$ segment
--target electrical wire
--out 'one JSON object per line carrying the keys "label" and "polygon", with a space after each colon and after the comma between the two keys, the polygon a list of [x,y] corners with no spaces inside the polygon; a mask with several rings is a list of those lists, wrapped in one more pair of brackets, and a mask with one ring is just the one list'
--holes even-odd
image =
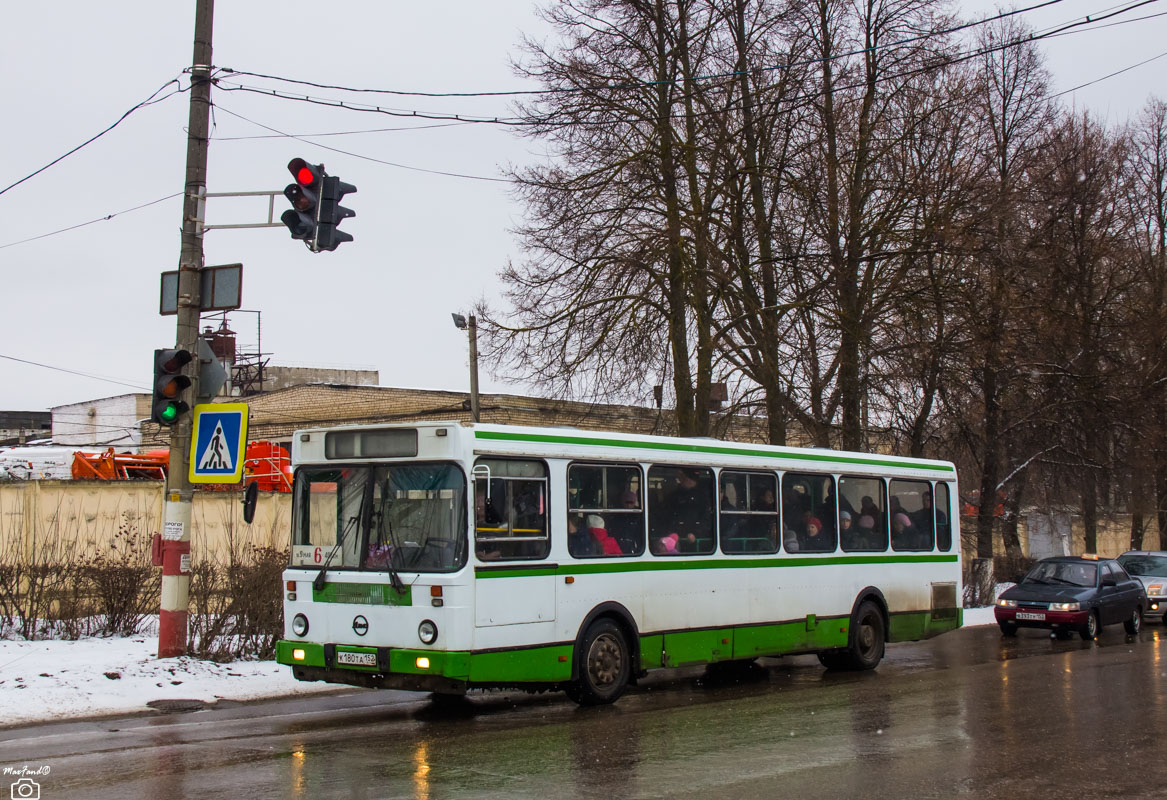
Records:
{"label": "electrical wire", "polygon": [[47,369],[75,375],[92,379],[130,387],[142,392],[149,391],[139,384],[134,384],[111,378],[59,367],[23,359],[3,354],[0,354],[0,358]]}
{"label": "electrical wire", "polygon": [[47,233],[5,244],[0,246],[0,250],[33,241],[49,237],[100,222],[110,220],[117,216],[139,210],[180,196],[184,193],[180,191],[141,205],[119,211],[88,221]]}
{"label": "electrical wire", "polygon": [[1157,55],[1116,71],[1049,96],[1051,99],[1075,92],[1078,90],[1095,84],[1129,71],[1167,56],[1167,50]]}
{"label": "electrical wire", "polygon": [[[506,118],[465,115],[444,115],[440,113],[403,109],[395,109],[284,92],[280,90],[228,82],[223,91],[244,91],[277,98],[368,113],[380,113],[388,116],[504,125],[512,127],[563,127],[585,125],[611,125],[611,120],[588,120],[556,121],[549,117],[530,119],[514,117]],[[1040,33],[1034,33],[972,49],[966,52],[939,58],[931,64],[876,78],[876,83],[900,80],[954,65],[995,52],[1050,38],[1093,30],[1091,26],[1141,7],[1155,3],[1160,0],[1141,0],[1121,6],[1105,9],[1097,15],[1090,15],[1051,27]],[[824,96],[825,90],[817,90],[782,99],[788,112],[803,107]],[[831,91],[844,91],[868,87],[868,80],[860,80],[852,84],[831,86]],[[697,112],[696,116],[720,115],[736,109],[723,108],[715,111]],[[670,119],[685,118],[688,114],[679,112],[666,117]],[[806,64],[824,62],[828,59],[807,60]]]}
{"label": "electrical wire", "polygon": [[[622,84],[523,90],[508,90],[469,92],[430,92],[366,88],[355,88],[332,84],[326,84],[222,67],[223,74],[242,75],[323,89],[365,94],[381,94],[397,96],[434,98],[497,97],[557,94],[604,90],[638,89],[653,86],[739,77],[744,73],[737,71],[658,81],[639,81]],[[1024,8],[1010,10],[977,20],[961,23],[945,29],[928,32],[884,45],[859,49],[822,58],[762,67],[757,71],[772,71],[827,62],[869,53],[877,50],[899,47],[916,42],[965,30],[999,20],[1059,4],[1065,0],[1046,0]]]}
{"label": "electrical wire", "polygon": [[217,108],[224,113],[282,136],[333,152],[372,162],[408,170],[451,177],[456,177],[482,181],[510,183],[509,179],[473,175],[423,168],[384,160],[340,149],[310,141],[302,136],[285,133],[225,108],[221,104],[217,104]]}
{"label": "electrical wire", "polygon": [[355,135],[375,133],[415,131],[452,127],[460,127],[473,123],[455,122],[430,125],[405,126],[385,128],[294,134],[277,134],[246,136],[214,136],[209,138],[214,141],[237,141],[304,137],[308,138]]}
{"label": "electrical wire", "polygon": [[[1,195],[46,170],[100,138],[115,128],[132,114],[141,108],[161,102],[174,95],[189,90],[182,87],[177,78],[169,80],[152,93],[147,99],[135,105],[125,112],[112,124],[100,132],[53,160],[31,173],[0,190]],[[179,84],[179,88],[159,98],[155,99],[159,93],[172,83]]]}

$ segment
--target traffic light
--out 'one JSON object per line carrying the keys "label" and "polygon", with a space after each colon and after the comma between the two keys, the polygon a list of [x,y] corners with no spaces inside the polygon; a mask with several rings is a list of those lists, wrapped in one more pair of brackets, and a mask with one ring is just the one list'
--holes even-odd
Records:
{"label": "traffic light", "polygon": [[192,383],[191,379],[181,374],[182,368],[193,360],[192,354],[184,349],[155,349],[154,354],[154,392],[152,404],[151,420],[163,426],[172,426],[181,415],[189,410],[189,405],[181,399],[181,395]]}
{"label": "traffic light", "polygon": [[353,236],[337,228],[344,219],[355,216],[355,211],[338,205],[345,194],[356,193],[358,188],[333,176],[324,176],[319,204],[316,250],[334,251],[339,244],[353,240]]}
{"label": "traffic light", "polygon": [[292,204],[292,208],[285,211],[281,216],[281,220],[290,230],[292,238],[305,241],[311,249],[316,250],[315,243],[317,230],[318,202],[323,176],[323,166],[308,164],[303,158],[294,158],[289,162],[288,167],[296,182],[288,185],[284,190],[284,194]]}

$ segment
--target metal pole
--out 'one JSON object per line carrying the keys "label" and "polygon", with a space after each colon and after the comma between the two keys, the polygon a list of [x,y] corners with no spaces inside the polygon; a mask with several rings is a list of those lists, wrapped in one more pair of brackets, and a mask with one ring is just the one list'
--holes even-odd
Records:
{"label": "metal pole", "polygon": [[478,383],[478,364],[476,319],[474,315],[470,315],[468,319],[469,341],[470,375],[471,406],[472,420],[476,423],[480,421],[480,413]]}
{"label": "metal pole", "polygon": [[[178,286],[177,346],[197,354],[200,310],[200,270],[203,265],[203,223],[205,202],[211,83],[213,12],[214,0],[196,0],[196,7],[185,185]],[[162,542],[162,583],[158,651],[159,659],[186,654],[192,505],[192,489],[188,479],[189,450],[192,431],[192,414],[181,414],[170,432],[170,447]],[[199,361],[196,357],[184,370],[193,383],[185,393],[191,406],[198,395]]]}

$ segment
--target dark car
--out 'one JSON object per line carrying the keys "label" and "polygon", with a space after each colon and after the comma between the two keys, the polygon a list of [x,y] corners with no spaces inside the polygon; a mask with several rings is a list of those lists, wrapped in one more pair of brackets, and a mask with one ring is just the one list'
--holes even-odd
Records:
{"label": "dark car", "polygon": [[1066,636],[1076,631],[1086,640],[1095,638],[1103,626],[1121,622],[1131,635],[1139,633],[1143,611],[1148,608],[1147,596],[1141,582],[1131,577],[1116,560],[1084,557],[1056,557],[1040,560],[1019,583],[1000,594],[995,607],[995,617],[1004,636],[1014,636],[1020,626],[1050,629],[1059,636]]}
{"label": "dark car", "polygon": [[1161,620],[1167,623],[1167,616],[1163,616],[1167,608],[1167,551],[1130,551],[1117,557],[1117,561],[1129,574],[1142,582],[1147,593],[1149,605],[1144,609],[1144,616],[1151,622]]}

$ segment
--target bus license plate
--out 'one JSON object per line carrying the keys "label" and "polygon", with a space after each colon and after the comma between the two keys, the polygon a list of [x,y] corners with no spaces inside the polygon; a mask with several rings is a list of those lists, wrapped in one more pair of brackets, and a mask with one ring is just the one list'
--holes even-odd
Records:
{"label": "bus license plate", "polygon": [[1022,620],[1026,620],[1041,621],[1045,620],[1045,614],[1038,612],[1019,612],[1016,613],[1016,618]]}
{"label": "bus license plate", "polygon": [[376,653],[341,652],[336,653],[336,660],[338,664],[372,667],[377,666]]}

